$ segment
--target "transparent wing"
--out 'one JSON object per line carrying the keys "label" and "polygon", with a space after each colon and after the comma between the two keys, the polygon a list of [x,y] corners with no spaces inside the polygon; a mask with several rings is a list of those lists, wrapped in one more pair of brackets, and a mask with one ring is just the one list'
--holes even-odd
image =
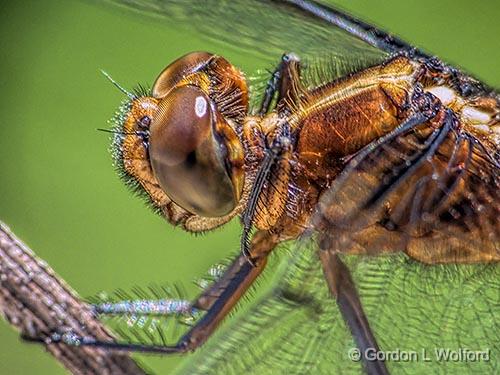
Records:
{"label": "transparent wing", "polygon": [[109,1],[157,19],[161,22],[183,22],[188,24],[201,35],[220,42],[225,42],[235,48],[241,49],[256,54],[268,62],[276,63],[278,58],[285,52],[294,52],[300,55],[322,52],[339,56],[349,56],[349,60],[356,59],[365,60],[371,57],[384,55],[383,53],[343,31],[328,24],[316,18],[308,17],[289,6],[276,1],[246,0],[196,0],[187,2],[182,0],[109,0]]}
{"label": "transparent wing", "polygon": [[[500,269],[495,265],[439,265],[430,267],[412,260],[403,254],[391,256],[368,257],[352,256],[343,257],[354,277],[365,311],[382,350],[391,351],[401,356],[388,362],[389,372],[396,374],[449,374],[496,373],[499,369],[499,361],[492,360],[500,349],[499,311],[500,307]],[[334,302],[330,297],[314,247],[315,241],[311,241],[282,256],[273,289],[247,310],[239,312],[235,319],[225,323],[214,337],[190,359],[186,361],[180,374],[362,374],[361,363],[351,361],[347,354],[355,345]],[[484,353],[484,358],[476,361],[456,360],[456,353],[464,349]]]}

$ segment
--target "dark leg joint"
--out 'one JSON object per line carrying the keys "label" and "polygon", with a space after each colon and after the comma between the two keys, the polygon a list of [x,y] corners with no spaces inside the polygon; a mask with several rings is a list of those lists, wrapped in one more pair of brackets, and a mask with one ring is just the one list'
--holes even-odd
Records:
{"label": "dark leg joint", "polygon": [[263,116],[271,110],[271,105],[276,93],[278,93],[276,104],[290,92],[293,78],[299,78],[297,73],[297,77],[293,77],[293,70],[295,69],[300,74],[299,68],[300,60],[298,56],[293,53],[288,53],[283,55],[280,62],[272,74],[267,84],[259,111],[259,115]]}
{"label": "dark leg joint", "polygon": [[429,120],[435,118],[444,108],[441,102],[437,97],[432,94],[428,92],[424,92],[420,86],[415,91],[412,98],[412,102],[417,112],[422,114],[425,118]]}

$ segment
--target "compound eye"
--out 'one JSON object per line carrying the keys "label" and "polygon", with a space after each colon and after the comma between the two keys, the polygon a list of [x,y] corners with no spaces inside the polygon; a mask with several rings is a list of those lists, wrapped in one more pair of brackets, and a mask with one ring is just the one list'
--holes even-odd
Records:
{"label": "compound eye", "polygon": [[202,70],[212,58],[213,54],[206,52],[191,52],[174,61],[163,70],[158,77],[153,85],[152,89],[153,97],[161,99],[165,97],[184,77]]}
{"label": "compound eye", "polygon": [[158,110],[151,123],[149,153],[152,168],[155,176],[164,192],[178,205],[192,213],[206,217],[219,217],[227,214],[233,210],[239,199],[239,191],[233,185],[228,166],[228,159],[227,150],[221,137],[215,130],[216,119],[216,112],[210,99],[198,88],[194,86],[183,86],[174,89],[164,98],[160,102]]}

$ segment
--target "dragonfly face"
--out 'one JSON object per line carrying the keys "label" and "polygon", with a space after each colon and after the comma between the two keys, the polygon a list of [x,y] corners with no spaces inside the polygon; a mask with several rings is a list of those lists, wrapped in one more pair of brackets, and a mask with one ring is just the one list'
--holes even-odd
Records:
{"label": "dragonfly face", "polygon": [[[119,116],[124,122],[118,124],[115,152],[125,175],[135,179],[146,191],[154,205],[168,216],[172,211],[182,212],[183,218],[169,217],[172,222],[191,220],[189,216],[219,218],[217,224],[232,218],[241,197],[244,179],[243,162],[243,147],[237,133],[248,107],[246,84],[241,74],[222,58],[205,53],[193,53],[181,58],[167,67],[160,75],[153,86],[151,96],[134,98],[126,106],[125,113]],[[119,132],[126,134],[123,138]]]}

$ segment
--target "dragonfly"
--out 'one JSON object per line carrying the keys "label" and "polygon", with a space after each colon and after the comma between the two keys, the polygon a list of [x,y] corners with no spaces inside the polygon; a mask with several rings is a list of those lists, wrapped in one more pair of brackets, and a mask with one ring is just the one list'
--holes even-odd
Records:
{"label": "dragonfly", "polygon": [[[128,98],[116,120],[115,156],[125,181],[148,198],[153,208],[173,224],[192,232],[209,231],[240,215],[243,223],[241,253],[215,282],[191,304],[172,301],[163,313],[191,313],[194,308],[206,312],[176,344],[100,342],[70,334],[51,337],[65,343],[169,354],[194,350],[208,341],[204,357],[189,364],[185,373],[238,373],[244,370],[325,373],[365,371],[371,373],[405,372],[404,363],[367,358],[368,349],[421,350],[437,347],[457,349],[456,344],[476,350],[497,350],[498,330],[494,322],[498,316],[499,157],[498,148],[499,97],[496,91],[467,74],[386,33],[334,9],[312,1],[257,2],[246,8],[238,2],[210,3],[124,2],[147,13],[182,18],[224,16],[235,32],[225,35],[261,55],[275,55],[277,66],[262,91],[249,89],[242,73],[222,56],[204,52],[191,53],[170,64],[157,78],[151,91],[130,92],[120,87]],[[272,293],[229,327],[225,335],[212,343],[210,338],[224,317],[264,269],[268,257],[280,243],[300,239],[284,263]],[[143,314],[158,313],[159,305],[142,302]],[[347,358],[350,347],[359,349],[361,364]],[[439,366],[463,366],[471,372],[475,363],[443,363]],[[99,312],[114,314],[124,304],[114,304]],[[127,303],[124,310],[137,316],[137,305]],[[197,25],[208,34],[213,33],[209,21]],[[491,370],[496,364],[486,361],[478,365]],[[275,30],[259,26],[259,22],[273,23]],[[428,306],[442,306],[445,299],[447,306],[434,312]],[[259,38],[263,41],[258,49],[252,41]],[[339,342],[334,349],[326,343]],[[244,17],[236,12],[248,9]]]}

